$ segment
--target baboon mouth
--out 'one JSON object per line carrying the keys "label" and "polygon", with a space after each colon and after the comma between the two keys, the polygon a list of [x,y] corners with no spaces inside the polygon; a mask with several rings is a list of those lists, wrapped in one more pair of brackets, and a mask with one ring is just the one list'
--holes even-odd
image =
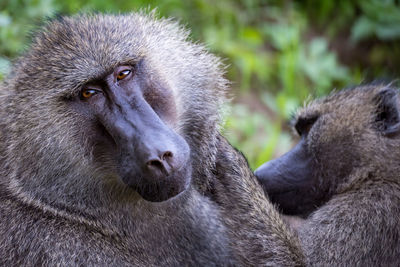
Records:
{"label": "baboon mouth", "polygon": [[190,178],[189,181],[167,181],[156,183],[145,183],[142,181],[141,187],[136,187],[135,189],[142,197],[144,199],[151,202],[160,202],[165,201],[169,199],[178,195],[187,189],[190,183]]}
{"label": "baboon mouth", "polygon": [[143,176],[138,179],[136,175],[127,175],[122,177],[122,181],[127,185],[139,193],[142,197],[144,199],[151,202],[160,202],[165,201],[169,199],[178,195],[184,191],[189,187],[191,180],[191,167],[184,167],[177,171],[176,171],[169,175],[161,177],[159,176],[153,177],[149,175],[147,176]]}

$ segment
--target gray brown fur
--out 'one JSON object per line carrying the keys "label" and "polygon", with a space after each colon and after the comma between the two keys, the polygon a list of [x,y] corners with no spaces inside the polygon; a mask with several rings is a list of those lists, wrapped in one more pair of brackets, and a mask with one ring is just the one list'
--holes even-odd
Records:
{"label": "gray brown fur", "polygon": [[223,207],[222,212],[229,230],[230,238],[235,245],[233,246],[240,261],[242,266],[304,266],[305,263],[303,254],[298,239],[288,228],[275,208],[268,199],[253,173],[252,173],[244,156],[238,151],[233,148],[225,139],[221,138],[219,145],[220,152],[217,155],[217,174],[218,180],[215,185],[216,195],[216,201]]}
{"label": "gray brown fur", "polygon": [[305,221],[306,220],[298,216],[282,215],[283,222],[284,221],[290,228],[291,230],[296,232],[300,229]]}
{"label": "gray brown fur", "polygon": [[116,65],[140,58],[145,58],[154,75],[166,82],[174,91],[177,107],[179,125],[175,129],[190,145],[195,185],[206,181],[215,160],[220,105],[224,98],[226,84],[219,60],[205,51],[203,47],[188,41],[188,33],[171,20],[155,20],[151,15],[131,14],[127,15],[82,15],[71,18],[65,18],[49,23],[35,39],[29,51],[16,63],[10,75],[2,85],[1,110],[1,155],[2,159],[0,190],[0,266],[74,265],[97,266],[111,265],[116,266],[220,266],[233,264],[234,256],[230,248],[226,229],[223,225],[218,207],[191,187],[178,197],[161,203],[146,202],[137,193],[118,182],[116,175],[107,164],[96,165],[84,133],[85,127],[73,112],[69,112],[62,99],[77,90],[82,84],[107,72]]}
{"label": "gray brown fur", "polygon": [[[306,116],[318,114],[319,118],[312,127],[307,137],[308,147],[318,160],[318,170],[322,183],[329,183],[332,198],[311,214],[298,229],[300,239],[308,264],[314,266],[399,266],[400,260],[400,135],[386,136],[379,130],[376,124],[377,109],[380,103],[376,101],[377,95],[387,90],[394,92],[395,106],[400,107],[398,91],[382,86],[361,86],[354,89],[342,91],[321,100],[314,101],[298,112],[298,116]],[[347,175],[341,176],[337,174],[346,169]],[[400,110],[391,110],[392,113]]]}

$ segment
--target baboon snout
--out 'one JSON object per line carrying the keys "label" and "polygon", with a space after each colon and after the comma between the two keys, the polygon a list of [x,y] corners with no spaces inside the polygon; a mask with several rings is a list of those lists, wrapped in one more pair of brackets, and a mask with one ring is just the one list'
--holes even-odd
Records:
{"label": "baboon snout", "polygon": [[190,150],[188,145],[182,137],[175,133],[167,129],[155,131],[154,129],[151,129],[131,139],[121,147],[121,153],[119,159],[119,170],[121,178],[126,184],[135,188],[144,199],[155,202],[166,200],[178,194],[186,189],[191,180],[190,169]]}
{"label": "baboon snout", "polygon": [[304,139],[302,139],[294,148],[282,156],[278,158],[265,163],[255,171],[255,175],[273,203],[278,205],[280,209],[284,214],[291,215],[300,215],[299,210],[307,214],[314,209],[314,204],[322,197],[314,194],[313,186],[316,184],[315,164],[314,160],[308,150]]}
{"label": "baboon snout", "polygon": [[[128,186],[133,188],[145,199],[151,201],[164,201],[178,194],[187,188],[191,179],[190,156],[190,148],[184,137],[174,131],[174,127],[177,123],[174,116],[170,116],[175,108],[170,101],[160,101],[169,95],[157,95],[158,89],[150,86],[147,82],[143,82],[145,77],[131,75],[133,71],[141,67],[139,63],[135,68],[128,66],[118,66],[113,73],[106,77],[103,83],[96,87],[92,85],[82,93],[89,95],[85,101],[89,104],[99,122],[113,141],[115,154],[116,171],[121,180]],[[90,96],[91,91],[102,93],[96,93],[94,98]],[[148,92],[152,92],[150,97]]]}

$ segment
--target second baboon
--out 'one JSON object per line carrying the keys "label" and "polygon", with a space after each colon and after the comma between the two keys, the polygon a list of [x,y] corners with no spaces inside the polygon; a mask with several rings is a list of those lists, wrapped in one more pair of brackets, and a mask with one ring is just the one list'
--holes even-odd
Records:
{"label": "second baboon", "polygon": [[399,266],[400,262],[400,102],[398,90],[383,86],[369,85],[341,91],[323,99],[312,102],[298,112],[295,127],[301,138],[300,142],[290,151],[282,157],[266,163],[256,170],[256,174],[272,201],[278,205],[284,214],[301,216],[306,219],[296,227],[307,263],[314,266]]}

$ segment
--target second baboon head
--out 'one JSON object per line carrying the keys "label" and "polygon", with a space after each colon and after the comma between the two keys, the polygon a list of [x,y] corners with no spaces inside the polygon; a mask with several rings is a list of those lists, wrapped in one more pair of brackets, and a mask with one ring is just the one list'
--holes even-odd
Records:
{"label": "second baboon head", "polygon": [[344,90],[322,99],[314,101],[298,111],[293,125],[300,138],[299,143],[290,151],[281,157],[266,163],[257,169],[255,173],[261,183],[273,202],[278,204],[284,214],[306,216],[328,200],[335,194],[347,189],[359,179],[367,179],[369,172],[389,172],[390,166],[395,166],[400,154],[398,138],[400,131],[400,108],[398,91],[384,86],[374,86],[370,85]]}

